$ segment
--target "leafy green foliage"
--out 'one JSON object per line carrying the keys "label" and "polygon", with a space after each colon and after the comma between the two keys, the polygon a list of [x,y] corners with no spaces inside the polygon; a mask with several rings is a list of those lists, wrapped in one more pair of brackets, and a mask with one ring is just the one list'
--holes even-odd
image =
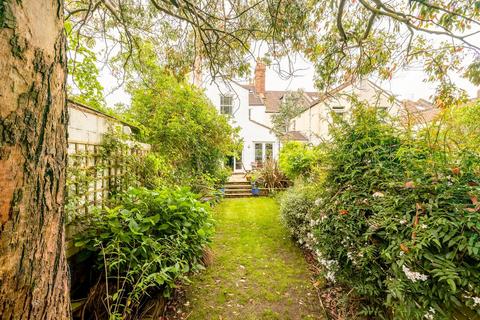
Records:
{"label": "leafy green foliage", "polygon": [[280,198],[280,211],[282,220],[288,229],[293,238],[301,245],[313,250],[314,248],[313,238],[311,232],[315,222],[313,219],[313,211],[315,200],[315,193],[313,188],[298,181],[294,186],[283,193]]}
{"label": "leafy green foliage", "polygon": [[278,113],[272,114],[272,129],[275,134],[280,137],[283,137],[288,130],[289,130],[290,122],[301,113],[304,109],[304,94],[302,90],[299,90],[294,92],[287,92],[284,96],[280,105]]}
{"label": "leafy green foliage", "polygon": [[467,104],[455,105],[445,109],[438,117],[436,126],[432,126],[423,132],[427,139],[435,141],[443,141],[444,145],[448,150],[448,152],[456,154],[457,153],[470,151],[479,154],[480,152],[480,124],[478,120],[478,117],[480,113],[480,101],[476,101]]}
{"label": "leafy green foliage", "polygon": [[72,86],[68,86],[69,96],[76,101],[101,111],[107,110],[103,92],[103,87],[98,80],[99,76],[99,71],[97,67],[97,58],[94,51],[95,41],[91,38],[82,37],[72,31],[72,23],[66,21],[65,28],[68,39],[67,43],[69,56],[68,63],[69,74],[71,77]]}
{"label": "leafy green foliage", "polygon": [[208,205],[200,203],[194,194],[186,189],[173,189],[151,190],[140,188],[132,189],[122,196],[118,206],[96,212],[84,222],[86,229],[77,239],[75,245],[92,251],[97,257],[97,267],[104,272],[108,284],[104,299],[111,319],[128,319],[145,297],[161,290],[167,298],[178,281],[188,281],[187,273],[202,269],[201,260],[204,249],[208,244],[213,231],[213,223]]}
{"label": "leafy green foliage", "polygon": [[264,162],[261,168],[256,172],[256,176],[254,176],[255,182],[257,186],[263,186],[267,188],[272,191],[277,188],[283,188],[287,187],[289,182],[284,174],[280,169],[277,161],[271,159]]}
{"label": "leafy green foliage", "polygon": [[296,205],[303,202],[308,203],[310,196],[305,195],[303,200],[285,200],[283,211],[287,217],[311,217],[311,221],[289,220],[304,225],[294,226],[294,236],[307,236],[301,241],[313,243],[318,261],[324,267],[326,279],[354,288],[353,293],[362,298],[365,306],[361,314],[378,318],[419,319],[450,319],[453,311],[460,308],[470,308],[478,313],[478,298],[480,294],[479,268],[480,264],[480,222],[478,218],[480,190],[480,155],[471,150],[449,153],[444,140],[434,140],[428,135],[419,134],[415,136],[399,131],[379,117],[373,109],[358,108],[349,122],[340,122],[331,131],[333,139],[328,147],[326,175],[316,188],[315,206],[305,211],[308,206]]}
{"label": "leafy green foliage", "polygon": [[200,190],[204,183],[209,183],[209,178],[216,180],[224,177],[223,164],[227,155],[233,155],[237,149],[236,132],[228,123],[228,119],[220,115],[202,92],[185,82],[179,81],[164,71],[156,69],[152,71],[152,81],[150,85],[140,84],[132,84],[131,92],[133,97],[131,110],[126,114],[144,127],[143,140],[150,143],[154,151],[162,155],[167,159],[172,170],[172,176],[176,177],[178,184],[193,184],[195,190]]}
{"label": "leafy green foliage", "polygon": [[480,13],[477,0],[467,0],[460,2],[453,0],[407,1],[363,0],[355,1],[341,0],[307,2],[305,10],[311,13],[306,20],[312,25],[311,32],[294,38],[307,56],[315,65],[317,76],[317,84],[320,89],[328,89],[353,78],[359,78],[374,74],[386,79],[391,79],[394,73],[406,66],[421,64],[426,75],[424,80],[438,85],[435,101],[440,105],[448,105],[451,100],[462,101],[464,92],[457,90],[455,84],[450,80],[451,74],[462,73],[473,82],[478,82],[479,76],[478,60],[476,53],[479,49],[478,44],[474,40],[475,30],[478,26]]}
{"label": "leafy green foliage", "polygon": [[279,164],[280,168],[285,174],[289,179],[294,180],[300,176],[306,176],[310,174],[313,169],[314,164],[319,160],[318,152],[315,148],[299,142],[292,141],[284,144],[280,151],[279,160]]}

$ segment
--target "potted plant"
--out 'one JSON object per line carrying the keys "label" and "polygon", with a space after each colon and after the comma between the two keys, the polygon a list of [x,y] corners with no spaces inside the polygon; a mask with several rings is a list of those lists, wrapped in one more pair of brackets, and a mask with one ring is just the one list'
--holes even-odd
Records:
{"label": "potted plant", "polygon": [[251,174],[251,180],[250,178],[251,185],[251,189],[252,195],[257,196],[260,194],[260,190],[258,186],[259,178],[258,172],[255,172]]}

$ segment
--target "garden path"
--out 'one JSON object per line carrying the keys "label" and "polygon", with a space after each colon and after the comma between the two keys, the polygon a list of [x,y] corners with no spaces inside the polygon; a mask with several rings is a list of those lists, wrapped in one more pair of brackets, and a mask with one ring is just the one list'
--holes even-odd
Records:
{"label": "garden path", "polygon": [[242,199],[227,199],[215,209],[216,231],[212,246],[213,254],[213,262],[206,270],[193,277],[193,283],[186,290],[186,298],[179,314],[183,314],[182,319],[201,319],[323,319],[316,292],[313,286],[308,266],[300,249],[296,247],[289,237],[286,229],[281,223],[276,202],[270,198],[244,198]]}

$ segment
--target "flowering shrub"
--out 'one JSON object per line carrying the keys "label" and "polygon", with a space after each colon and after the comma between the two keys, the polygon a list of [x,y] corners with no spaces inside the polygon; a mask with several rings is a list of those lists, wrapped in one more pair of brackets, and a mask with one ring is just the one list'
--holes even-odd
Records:
{"label": "flowering shrub", "polygon": [[[352,287],[356,295],[361,297],[364,302],[363,315],[378,318],[417,319],[451,319],[451,314],[457,310],[474,310],[480,316],[480,201],[480,157],[466,149],[453,155],[430,135],[428,130],[414,138],[378,118],[375,110],[359,109],[354,114],[351,123],[342,122],[332,130],[333,141],[328,150],[326,177],[318,186],[315,206],[300,208],[308,218],[319,223],[312,228],[317,244],[314,251],[320,264],[324,266],[327,280]],[[293,235],[306,237],[302,227],[297,226]],[[305,218],[303,228],[309,228],[309,222]],[[305,196],[305,200],[311,203],[310,196]],[[294,203],[301,203],[302,199],[296,199]]]}
{"label": "flowering shrub", "polygon": [[295,240],[301,245],[313,251],[316,243],[312,233],[312,228],[319,222],[313,219],[313,214],[312,209],[314,206],[315,196],[312,188],[304,185],[304,184],[300,182],[283,193],[280,199],[280,211],[282,220]]}

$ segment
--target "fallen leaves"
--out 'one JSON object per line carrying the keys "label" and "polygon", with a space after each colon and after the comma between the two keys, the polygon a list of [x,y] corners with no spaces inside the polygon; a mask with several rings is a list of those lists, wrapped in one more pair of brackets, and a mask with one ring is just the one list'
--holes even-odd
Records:
{"label": "fallen leaves", "polygon": [[410,250],[405,244],[401,243],[400,245],[400,249],[405,253],[411,252],[410,251]]}
{"label": "fallen leaves", "polygon": [[404,185],[405,188],[408,189],[414,189],[415,187],[415,185],[413,181],[407,181]]}

